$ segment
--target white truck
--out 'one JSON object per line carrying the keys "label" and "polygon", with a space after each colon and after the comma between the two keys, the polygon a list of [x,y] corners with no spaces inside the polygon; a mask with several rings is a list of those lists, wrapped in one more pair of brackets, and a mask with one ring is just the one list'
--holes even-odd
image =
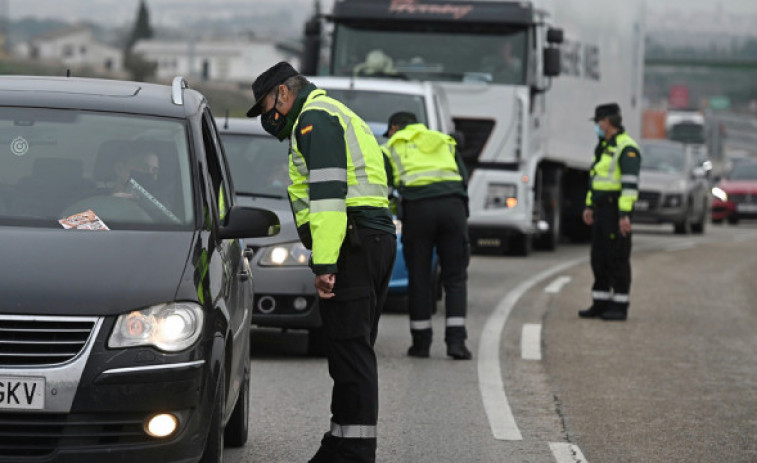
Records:
{"label": "white truck", "polygon": [[612,2],[597,0],[470,1],[464,0],[336,0],[332,13],[326,16],[333,25],[330,74],[338,76],[365,76],[400,79],[438,81],[445,90],[457,132],[465,135],[461,151],[470,173],[470,242],[477,249],[492,248],[526,255],[533,245],[553,250],[562,234],[578,240],[589,235],[580,219],[596,137],[589,121],[597,104],[615,101],[621,105],[625,127],[634,138],[640,136],[644,47],[643,0]]}

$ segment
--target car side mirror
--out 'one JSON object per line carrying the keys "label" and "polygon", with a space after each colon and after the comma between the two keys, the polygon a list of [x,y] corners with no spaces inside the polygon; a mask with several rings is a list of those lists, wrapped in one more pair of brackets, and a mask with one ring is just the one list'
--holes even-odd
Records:
{"label": "car side mirror", "polygon": [[232,207],[227,213],[226,224],[219,227],[219,238],[224,239],[251,238],[273,236],[279,233],[280,227],[280,223],[277,215],[273,212],[268,210],[245,206],[237,206]]}

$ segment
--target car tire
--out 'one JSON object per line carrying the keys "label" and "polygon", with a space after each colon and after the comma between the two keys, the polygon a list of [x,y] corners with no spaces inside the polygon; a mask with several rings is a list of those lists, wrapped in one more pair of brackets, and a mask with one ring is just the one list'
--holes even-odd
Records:
{"label": "car tire", "polygon": [[219,372],[218,385],[216,391],[208,434],[204,451],[200,463],[222,463],[224,446],[223,417],[225,405],[225,369],[222,363]]}
{"label": "car tire", "polygon": [[229,420],[226,425],[224,432],[224,442],[226,446],[233,447],[241,447],[247,442],[249,431],[250,378],[249,363],[249,358],[248,356],[243,380],[239,392],[235,407]]}
{"label": "car tire", "polygon": [[719,225],[723,223],[723,219],[714,219],[713,218],[712,223],[715,224]]}

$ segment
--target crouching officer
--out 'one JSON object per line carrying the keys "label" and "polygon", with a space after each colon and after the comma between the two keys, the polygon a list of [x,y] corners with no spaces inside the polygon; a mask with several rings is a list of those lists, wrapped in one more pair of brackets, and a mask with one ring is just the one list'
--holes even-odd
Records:
{"label": "crouching officer", "polygon": [[583,218],[586,224],[592,226],[591,263],[594,279],[592,294],[592,307],[578,312],[581,318],[593,318],[600,317],[605,320],[626,320],[628,311],[631,276],[630,254],[631,250],[631,215],[634,204],[638,197],[638,186],[641,157],[639,147],[623,128],[620,107],[615,103],[597,106],[593,120],[599,140],[595,150],[594,159],[590,173],[590,181]]}
{"label": "crouching officer", "polygon": [[388,208],[386,175],[381,150],[367,124],[342,103],[329,97],[284,61],[262,73],[252,85],[255,104],[247,114],[251,118],[260,115],[263,128],[281,141],[289,138],[289,197],[301,240],[312,252],[311,264],[319,297],[319,308],[328,341],[327,352],[329,372],[334,382],[331,403],[331,424],[311,462],[375,462],[378,409],[377,363],[374,348],[380,314],[386,294],[396,253],[395,228]]}
{"label": "crouching officer", "polygon": [[446,297],[446,317],[445,340],[447,347],[447,355],[455,359],[469,360],[473,357],[465,344],[467,336],[465,322],[467,298],[467,268],[469,260],[469,247],[467,225],[467,172],[456,150],[456,143],[451,136],[432,130],[417,122],[415,115],[407,112],[397,112],[390,117],[387,132],[383,135],[390,137],[384,149],[387,160],[387,176],[401,195],[402,233],[403,252],[409,275],[409,308],[412,345],[407,352],[409,356],[428,357],[432,338],[431,314],[434,302],[432,260],[435,247],[440,261],[442,282]]}

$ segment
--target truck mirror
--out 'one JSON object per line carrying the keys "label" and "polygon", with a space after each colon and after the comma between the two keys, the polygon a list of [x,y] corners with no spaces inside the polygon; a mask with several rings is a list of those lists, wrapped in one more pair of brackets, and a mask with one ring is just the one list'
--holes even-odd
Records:
{"label": "truck mirror", "polygon": [[544,57],[543,64],[544,64],[543,69],[544,75],[548,77],[556,77],[560,75],[561,69],[561,54],[559,48],[544,48],[543,59]]}
{"label": "truck mirror", "polygon": [[563,43],[564,39],[564,34],[562,29],[556,28],[550,28],[547,32],[547,42],[551,44],[559,44]]}

